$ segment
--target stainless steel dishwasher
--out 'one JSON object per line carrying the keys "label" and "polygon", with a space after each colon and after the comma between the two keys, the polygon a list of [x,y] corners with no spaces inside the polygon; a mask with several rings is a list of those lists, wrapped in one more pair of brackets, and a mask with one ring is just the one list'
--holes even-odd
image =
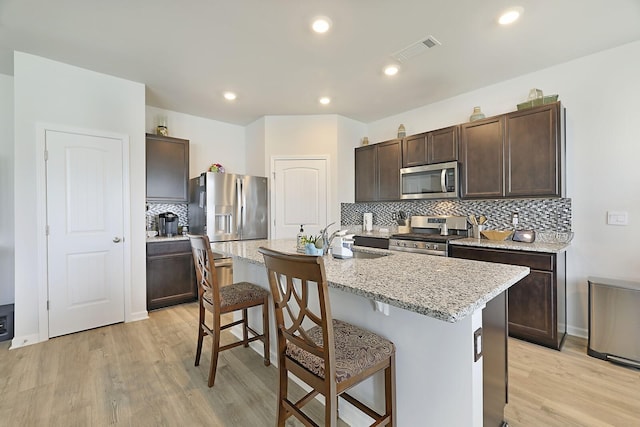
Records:
{"label": "stainless steel dishwasher", "polygon": [[589,332],[587,353],[591,356],[617,363],[640,368],[640,283],[635,282],[595,277],[589,277]]}

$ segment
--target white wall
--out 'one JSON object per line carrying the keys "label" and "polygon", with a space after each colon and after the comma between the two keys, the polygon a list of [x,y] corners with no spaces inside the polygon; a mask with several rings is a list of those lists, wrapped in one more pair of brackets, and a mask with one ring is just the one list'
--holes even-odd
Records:
{"label": "white wall", "polygon": [[327,223],[335,222],[340,223],[340,201],[353,201],[354,172],[353,148],[359,144],[364,132],[364,124],[356,121],[332,114],[325,115],[301,116],[266,116],[265,121],[265,161],[267,170],[271,169],[271,157],[276,156],[293,156],[326,155],[329,159],[329,206]]}
{"label": "white wall", "polygon": [[245,136],[246,161],[247,169],[247,174],[258,176],[267,176],[269,172],[265,161],[265,118],[263,117],[247,126]]}
{"label": "white wall", "polygon": [[222,164],[227,172],[242,174],[247,173],[245,158],[245,128],[240,126],[154,107],[146,106],[146,123],[145,128],[147,133],[155,133],[160,117],[165,117],[170,136],[189,140],[190,160],[190,178],[198,176],[209,168],[212,163]]}
{"label": "white wall", "polygon": [[131,275],[131,307],[125,318],[138,318],[146,316],[145,223],[145,85],[93,72],[28,54],[16,52],[14,57],[15,169],[15,234],[21,238],[15,241],[15,331],[14,346],[29,344],[48,333],[39,330],[38,315],[39,307],[37,281],[37,264],[45,261],[37,258],[37,233],[43,231],[36,229],[37,210],[36,189],[36,156],[43,155],[36,152],[36,124],[43,123],[98,130],[128,135],[130,142],[130,173]]}
{"label": "white wall", "polygon": [[[640,169],[637,162],[640,157],[640,129],[637,125],[640,95],[640,41],[529,74],[440,102],[370,123],[368,129],[370,142],[375,142],[394,138],[399,123],[404,123],[408,135],[467,121],[473,107],[479,105],[487,116],[513,111],[518,103],[526,100],[530,88],[540,88],[547,94],[558,94],[567,109],[567,196],[572,198],[573,230],[576,234],[567,256],[568,325],[570,333],[585,336],[587,326],[587,277],[591,275],[636,280],[640,280],[640,265],[638,259],[640,236]],[[607,210],[627,211],[629,215],[629,226],[613,226],[605,224]]]}
{"label": "white wall", "polygon": [[347,118],[341,116],[337,116],[337,161],[336,170],[338,179],[336,191],[337,195],[338,209],[340,209],[339,203],[353,203],[355,199],[355,153],[354,149],[360,145],[363,137],[366,136],[366,124]]}
{"label": "white wall", "polygon": [[14,170],[13,166],[14,148],[14,115],[13,111],[14,97],[13,77],[0,74],[0,305],[14,303],[14,201],[13,176]]}

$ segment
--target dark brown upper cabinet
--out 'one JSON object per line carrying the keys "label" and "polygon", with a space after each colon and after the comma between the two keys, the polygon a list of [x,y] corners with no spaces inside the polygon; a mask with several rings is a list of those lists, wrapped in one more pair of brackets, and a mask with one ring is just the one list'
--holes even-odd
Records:
{"label": "dark brown upper cabinet", "polygon": [[533,196],[562,196],[564,192],[562,187],[564,182],[562,178],[563,171],[564,141],[564,110],[558,102],[528,110],[514,112],[507,115],[507,129],[505,149],[505,161],[506,181],[505,196],[510,197]]}
{"label": "dark brown upper cabinet", "polygon": [[462,183],[461,194],[463,198],[495,198],[504,196],[504,163],[503,159],[504,147],[504,138],[505,116],[497,116],[461,125],[461,167]]}
{"label": "dark brown upper cabinet", "polygon": [[461,125],[461,154],[462,198],[541,197],[564,197],[564,142],[565,138],[564,117],[565,111],[559,102],[530,109],[514,112]]}
{"label": "dark brown upper cabinet", "polygon": [[378,201],[400,200],[400,188],[401,146],[401,140],[397,139],[362,147],[356,148],[355,153],[355,202]]}
{"label": "dark brown upper cabinet", "polygon": [[406,167],[419,166],[429,164],[453,161],[458,159],[458,126],[451,127],[410,136],[403,139],[402,144],[402,166]]}
{"label": "dark brown upper cabinet", "polygon": [[189,141],[184,139],[147,134],[146,139],[146,199],[150,202],[181,203],[188,203],[189,154]]}

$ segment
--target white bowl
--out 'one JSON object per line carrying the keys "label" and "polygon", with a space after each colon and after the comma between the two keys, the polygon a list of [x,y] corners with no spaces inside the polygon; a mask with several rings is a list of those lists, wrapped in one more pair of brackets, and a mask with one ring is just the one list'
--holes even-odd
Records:
{"label": "white bowl", "polygon": [[154,237],[158,235],[158,231],[152,230],[145,232],[147,233],[147,237],[149,238]]}

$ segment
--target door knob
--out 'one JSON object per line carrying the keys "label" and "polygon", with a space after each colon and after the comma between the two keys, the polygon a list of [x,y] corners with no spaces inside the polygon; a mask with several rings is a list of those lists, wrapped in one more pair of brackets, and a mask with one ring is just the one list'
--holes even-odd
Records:
{"label": "door knob", "polygon": [[114,243],[117,243],[121,241],[122,240],[118,237],[114,237],[113,240]]}

